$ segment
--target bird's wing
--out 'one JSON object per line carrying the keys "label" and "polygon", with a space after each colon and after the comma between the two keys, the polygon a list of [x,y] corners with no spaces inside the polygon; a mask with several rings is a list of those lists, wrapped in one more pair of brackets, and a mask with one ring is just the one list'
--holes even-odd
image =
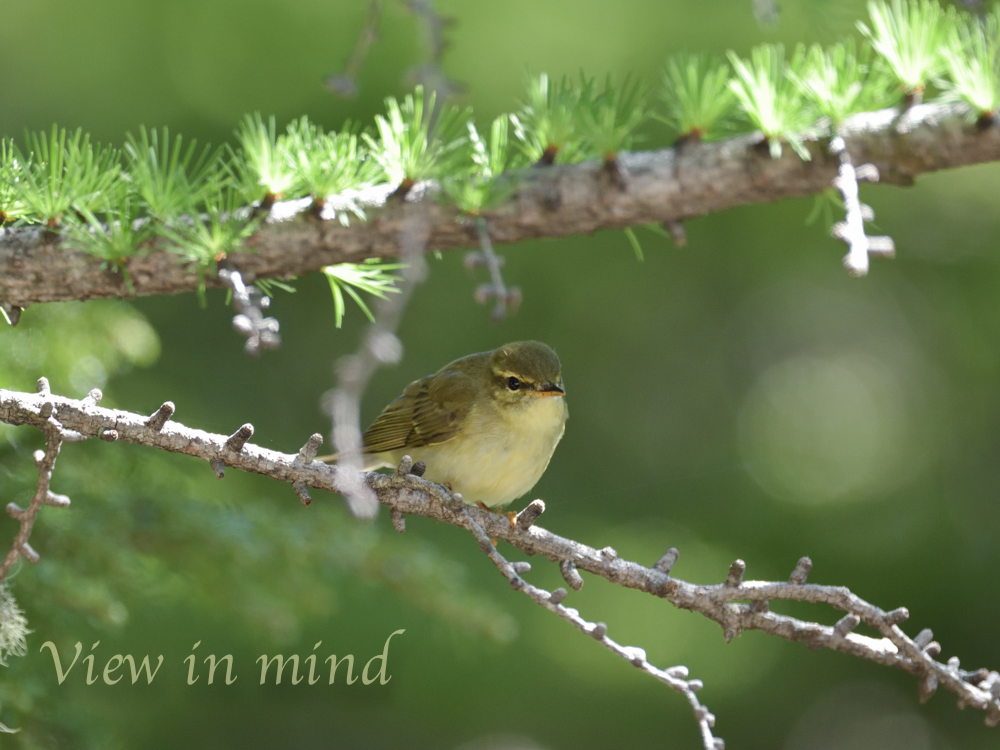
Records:
{"label": "bird's wing", "polygon": [[377,453],[411,447],[427,446],[445,442],[457,434],[473,403],[474,382],[471,377],[459,371],[446,370],[413,382],[404,391],[403,395],[391,402],[376,419],[364,434],[364,452]]}

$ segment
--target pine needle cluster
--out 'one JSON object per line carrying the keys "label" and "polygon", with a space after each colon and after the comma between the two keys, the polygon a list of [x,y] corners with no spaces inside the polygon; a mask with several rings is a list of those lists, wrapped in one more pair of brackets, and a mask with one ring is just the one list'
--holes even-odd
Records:
{"label": "pine needle cluster", "polygon": [[943,92],[942,99],[961,102],[967,106],[970,119],[977,119],[983,126],[994,120],[1000,107],[1000,5],[996,5],[983,19],[977,16],[960,17],[950,29],[941,53],[944,63],[943,74],[936,77],[934,82]]}
{"label": "pine needle cluster", "polygon": [[510,115],[510,120],[520,147],[529,163],[541,165],[550,165],[557,162],[568,163],[576,161],[582,149],[577,127],[583,94],[582,87],[575,85],[565,76],[556,85],[545,72],[535,76],[528,76],[527,94],[518,111]]}
{"label": "pine needle cluster", "polygon": [[660,118],[673,130],[680,141],[711,141],[732,133],[735,129],[735,97],[729,85],[729,69],[725,62],[706,55],[693,55],[682,53],[668,59],[663,75],[662,92],[665,115]]}
{"label": "pine needle cluster", "polygon": [[482,211],[495,208],[504,203],[509,197],[511,190],[510,181],[504,182],[500,179],[517,159],[518,155],[511,152],[509,139],[507,115],[502,115],[493,120],[488,141],[483,138],[471,120],[467,124],[472,168],[465,172],[444,176],[441,182],[444,197],[467,216],[478,216]]}
{"label": "pine needle cluster", "polygon": [[423,86],[417,86],[413,94],[407,95],[401,106],[392,96],[386,99],[386,115],[377,115],[375,119],[379,139],[366,132],[363,137],[370,154],[381,169],[384,181],[396,186],[397,195],[403,196],[418,182],[462,170],[468,160],[466,128],[471,116],[471,109],[460,110],[455,106],[445,105],[440,112],[435,112],[435,94],[431,93],[425,100]]}

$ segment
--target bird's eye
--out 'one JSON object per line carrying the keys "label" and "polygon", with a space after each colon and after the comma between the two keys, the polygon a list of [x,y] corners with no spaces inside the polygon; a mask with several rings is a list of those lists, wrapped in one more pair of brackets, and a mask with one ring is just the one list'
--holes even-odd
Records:
{"label": "bird's eye", "polygon": [[520,388],[521,382],[515,377],[512,376],[508,378],[507,383],[508,388],[512,391],[516,391]]}

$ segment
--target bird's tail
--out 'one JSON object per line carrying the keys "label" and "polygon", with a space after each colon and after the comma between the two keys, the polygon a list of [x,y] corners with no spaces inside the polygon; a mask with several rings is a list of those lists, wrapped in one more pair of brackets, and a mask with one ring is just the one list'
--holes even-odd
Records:
{"label": "bird's tail", "polygon": [[328,464],[335,465],[337,462],[339,455],[338,453],[322,456],[317,456],[315,460]]}

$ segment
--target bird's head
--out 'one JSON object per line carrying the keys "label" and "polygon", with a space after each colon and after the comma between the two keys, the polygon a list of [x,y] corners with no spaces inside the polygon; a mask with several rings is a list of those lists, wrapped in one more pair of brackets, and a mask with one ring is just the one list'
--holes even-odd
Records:
{"label": "bird's head", "polygon": [[549,397],[562,397],[565,393],[562,382],[560,359],[548,345],[534,341],[508,343],[491,352],[489,363],[490,389],[498,403],[528,405]]}

